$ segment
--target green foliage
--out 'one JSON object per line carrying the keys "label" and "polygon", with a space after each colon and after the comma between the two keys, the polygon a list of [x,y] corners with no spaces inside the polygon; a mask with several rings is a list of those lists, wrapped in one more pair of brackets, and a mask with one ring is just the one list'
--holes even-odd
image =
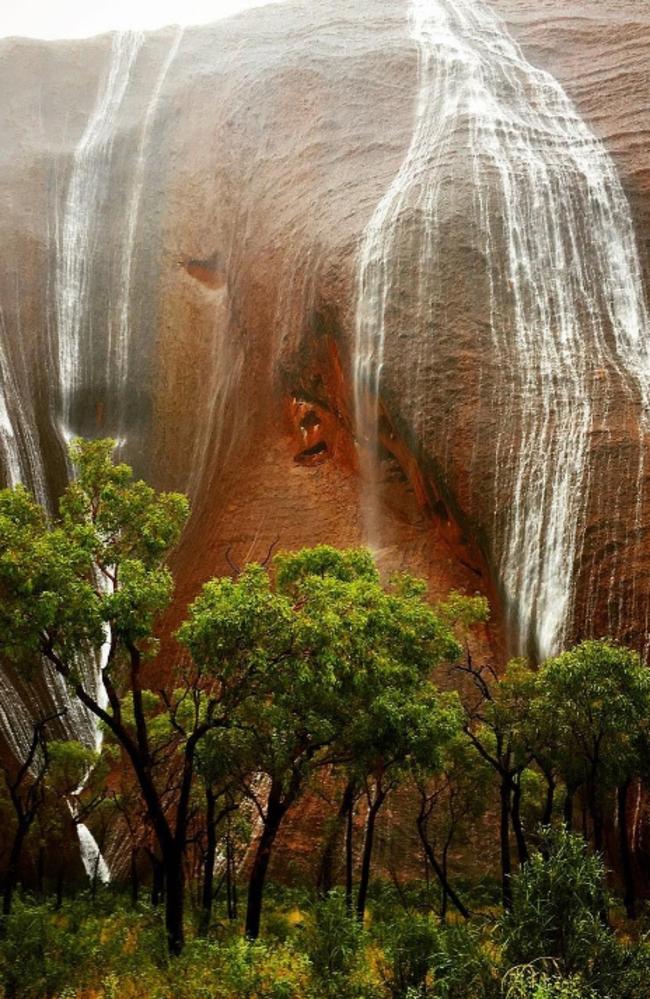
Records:
{"label": "green foliage", "polygon": [[355,994],[365,959],[364,947],[366,935],[361,925],[347,910],[344,896],[339,892],[331,892],[326,898],[316,903],[312,908],[305,935],[305,944],[315,977],[324,996],[334,999]]}
{"label": "green foliage", "polygon": [[378,923],[375,933],[381,946],[380,971],[382,979],[390,995],[396,999],[414,999],[421,996],[428,996],[437,999],[489,999],[497,994],[497,978],[493,959],[476,929],[463,925],[441,925],[432,915],[410,910],[395,909],[387,920]]}
{"label": "green foliage", "polygon": [[650,970],[650,957],[644,947],[625,946],[619,942],[602,918],[606,902],[605,871],[600,857],[589,853],[587,846],[581,837],[561,829],[542,833],[542,851],[535,853],[521,871],[513,877],[513,909],[502,921],[505,956],[509,966],[532,965],[541,959],[553,960],[561,977],[581,976],[597,995],[619,999],[642,999],[645,980]]}
{"label": "green foliage", "polygon": [[48,753],[49,759],[47,775],[47,785],[60,796],[72,795],[85,782],[89,773],[98,763],[99,755],[96,751],[74,740],[67,741],[53,741],[48,744]]}
{"label": "green foliage", "polygon": [[504,978],[504,999],[597,999],[597,994],[591,990],[580,976],[562,977],[544,970],[544,966],[551,962],[541,962],[512,969]]}
{"label": "green foliage", "polygon": [[611,642],[590,640],[583,643],[542,665],[536,679],[535,715],[552,718],[561,769],[583,780],[590,779],[600,785],[618,783],[624,775],[638,766],[639,741],[642,735],[646,735],[650,721],[650,673],[641,662],[637,653]]}
{"label": "green foliage", "polygon": [[237,579],[211,580],[191,606],[188,619],[177,635],[219,695],[219,711],[235,710],[236,731],[219,733],[212,744],[212,757],[220,751],[232,767],[261,770],[283,783],[296,774],[296,763],[318,765],[318,749],[335,750],[339,757],[359,760],[365,755],[406,765],[420,757],[434,762],[440,746],[459,728],[455,697],[441,694],[426,680],[436,663],[456,657],[460,650],[449,628],[423,599],[422,588],[408,577],[397,577],[388,589],[382,587],[373,558],[365,549],[342,551],[322,546],[276,557],[274,579],[259,565],[248,566]]}
{"label": "green foliage", "polygon": [[488,600],[483,596],[477,595],[470,597],[456,590],[450,592],[446,600],[437,604],[436,610],[439,615],[447,624],[453,628],[462,640],[466,640],[471,630],[479,624],[485,624],[490,619],[490,610]]}
{"label": "green foliage", "polygon": [[113,440],[86,441],[75,441],[69,450],[78,474],[61,497],[59,517],[50,522],[23,486],[0,491],[0,586],[4,595],[0,611],[1,651],[28,665],[39,651],[63,663],[72,680],[77,679],[74,664],[90,647],[98,651],[105,639],[104,624],[110,623],[114,636],[128,642],[150,637],[156,616],[169,604],[173,583],[164,561],[177,541],[187,517],[187,499],[175,493],[157,493],[142,481],[134,481],[129,466],[112,464]]}
{"label": "green foliage", "polygon": [[402,911],[396,913],[390,921],[380,924],[378,931],[379,938],[382,944],[383,958],[381,963],[382,977],[391,995],[398,999],[406,999],[410,994],[421,995],[426,987],[429,974],[435,963],[440,947],[440,933],[438,925],[431,916]]}
{"label": "green foliage", "polygon": [[535,852],[523,869],[513,877],[513,909],[503,920],[507,956],[510,963],[516,965],[529,963],[543,957],[555,959],[564,975],[581,971],[590,965],[601,946],[604,932],[600,914],[605,906],[604,867],[599,857],[589,853],[583,838],[560,829],[543,833],[543,852]]}

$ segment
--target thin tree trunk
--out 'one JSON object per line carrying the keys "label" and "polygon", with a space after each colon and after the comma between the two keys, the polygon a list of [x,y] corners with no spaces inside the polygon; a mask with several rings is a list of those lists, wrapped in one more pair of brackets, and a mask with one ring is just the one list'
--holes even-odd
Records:
{"label": "thin tree trunk", "polygon": [[320,895],[325,895],[332,890],[334,881],[333,871],[337,845],[347,816],[352,808],[354,803],[355,785],[354,781],[348,781],[344,790],[339,809],[334,823],[327,838],[320,865],[317,878],[317,889]]}
{"label": "thin tree trunk", "polygon": [[234,921],[238,919],[238,895],[237,874],[235,852],[232,840],[229,840],[230,856],[230,872],[231,894],[231,901],[232,905],[230,918]]}
{"label": "thin tree trunk", "polygon": [[266,817],[261,837],[254,858],[249,880],[246,918],[245,923],[245,933],[247,938],[253,940],[257,939],[259,934],[265,884],[273,845],[289,803],[282,795],[279,783],[273,782],[271,788],[267,805]]}
{"label": "thin tree trunk", "polygon": [[550,825],[552,820],[554,803],[554,799],[556,784],[552,777],[546,774],[547,790],[544,808],[541,819],[541,825],[545,827]]}
{"label": "thin tree trunk", "polygon": [[636,890],[630,846],[630,833],[628,824],[627,803],[630,782],[625,782],[618,787],[617,792],[619,835],[619,844],[621,859],[621,866],[624,889],[624,903],[628,918],[637,919]]}
{"label": "thin tree trunk", "polygon": [[203,936],[207,934],[211,921],[214,892],[213,886],[217,839],[216,834],[216,798],[212,789],[206,785],[206,828],[207,834],[206,853],[204,862],[201,905],[201,915],[198,935]]}
{"label": "thin tree trunk", "polygon": [[511,865],[510,840],[510,809],[511,790],[508,778],[502,777],[500,788],[500,856],[502,876],[502,896],[504,910],[508,911],[512,908]]}
{"label": "thin tree trunk", "polygon": [[450,841],[448,837],[442,850],[441,865],[441,871],[444,879],[441,885],[442,889],[441,912],[441,919],[444,923],[446,919],[448,908],[449,894],[448,871],[448,853],[450,846]]}
{"label": "thin tree trunk", "polygon": [[17,882],[19,865],[25,840],[30,827],[24,823],[19,823],[16,830],[5,874],[2,907],[2,913],[3,917],[8,917],[11,912],[14,891]]}
{"label": "thin tree trunk", "polygon": [[177,957],[182,951],[184,944],[184,927],[183,923],[184,895],[183,855],[181,850],[175,849],[163,859],[166,889],[165,898],[165,926],[169,953]]}
{"label": "thin tree trunk", "polygon": [[573,823],[574,803],[575,789],[567,786],[566,791],[563,809],[564,824],[569,831],[572,829]]}
{"label": "thin tree trunk", "polygon": [[598,795],[598,790],[596,785],[592,784],[589,789],[588,799],[589,810],[592,820],[594,844],[594,849],[598,852],[602,852],[603,848],[603,844],[604,824],[601,804]]}
{"label": "thin tree trunk", "polygon": [[56,900],[55,907],[57,912],[61,909],[63,902],[63,898],[65,874],[65,870],[63,865],[61,865],[58,870],[56,885]]}
{"label": "thin tree trunk", "polygon": [[233,866],[233,850],[230,832],[228,832],[226,840],[226,887],[227,909],[228,919],[232,921],[236,918],[233,893],[234,889]]}
{"label": "thin tree trunk", "polygon": [[374,797],[369,803],[368,813],[363,847],[361,867],[356,907],[356,916],[359,921],[363,922],[365,911],[370,878],[370,871],[377,815],[386,797],[386,793],[378,782]]}
{"label": "thin tree trunk", "polygon": [[151,903],[154,908],[160,906],[163,900],[165,888],[164,883],[164,870],[162,864],[152,851],[148,851],[152,868],[152,878]]}
{"label": "thin tree trunk", "polygon": [[512,785],[511,818],[517,846],[518,856],[520,866],[528,862],[529,856],[521,819],[521,789],[520,780],[516,779]]}
{"label": "thin tree trunk", "polygon": [[39,847],[37,859],[37,892],[40,899],[43,899],[45,892],[44,893],[45,873],[45,846],[41,843]]}
{"label": "thin tree trunk", "polygon": [[132,848],[131,853],[130,871],[131,889],[131,898],[132,906],[136,909],[139,899],[139,886],[138,863],[138,846]]}
{"label": "thin tree trunk", "polygon": [[423,818],[419,817],[417,823],[418,832],[426,857],[438,879],[444,894],[451,901],[463,918],[468,919],[470,914],[468,910],[462,902],[449,882],[445,871],[438,861],[426,834],[425,823]]}
{"label": "thin tree trunk", "polygon": [[352,803],[347,814],[345,844],[345,898],[347,911],[351,916],[353,909],[353,890],[354,884],[353,873],[353,845],[354,823],[354,804]]}

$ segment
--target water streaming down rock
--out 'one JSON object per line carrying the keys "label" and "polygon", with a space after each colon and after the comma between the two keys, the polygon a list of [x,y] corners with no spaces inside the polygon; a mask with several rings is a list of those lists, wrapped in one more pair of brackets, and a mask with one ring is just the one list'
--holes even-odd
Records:
{"label": "water streaming down rock", "polygon": [[21,391],[10,357],[4,315],[0,307],[0,446],[5,474],[6,485],[13,486],[23,482],[32,490],[39,503],[48,509],[49,503],[41,450],[35,427],[35,418],[29,401]]}
{"label": "water streaming down rock", "polygon": [[[56,304],[59,378],[61,399],[61,429],[67,439],[75,432],[76,415],[73,411],[79,394],[94,383],[93,367],[97,365],[97,356],[105,358],[105,379],[109,385],[108,371],[122,377],[127,350],[128,322],[121,313],[128,308],[128,287],[122,292],[126,303],[117,316],[117,345],[113,344],[113,317],[110,307],[106,315],[107,329],[101,332],[94,328],[89,307],[93,278],[93,264],[101,234],[102,211],[106,206],[117,115],[124,99],[133,68],[145,37],[140,32],[118,32],[113,37],[110,64],[85,130],[75,152],[59,233],[56,287]],[[125,257],[126,278],[130,288],[131,247]],[[137,222],[138,194],[131,197],[131,208]],[[133,235],[129,228],[126,241]]]}
{"label": "water streaming down rock", "polygon": [[[126,230],[122,252],[121,275],[118,289],[119,303],[116,309],[116,331],[109,322],[109,337],[107,347],[108,364],[107,381],[117,395],[118,403],[117,425],[119,438],[123,437],[124,408],[128,387],[127,383],[131,324],[130,313],[134,253],[136,245],[136,236],[145,175],[148,147],[161,93],[167,76],[177,54],[184,32],[183,28],[179,27],[162,64],[143,120],[126,216]],[[121,72],[127,79],[136,51]],[[112,107],[109,114],[114,114],[117,109]]]}
{"label": "water streaming down rock", "polygon": [[109,883],[111,879],[110,870],[95,840],[87,826],[83,823],[77,822],[76,824],[80,845],[81,858],[86,874],[91,881],[98,880],[105,884]]}
{"label": "water streaming down rock", "polygon": [[[429,319],[433,331],[422,356],[412,358],[412,379],[436,356],[436,306],[443,298],[440,275],[448,237],[440,212],[458,169],[469,175],[473,197],[467,208],[474,243],[481,251],[489,329],[498,365],[511,376],[507,392],[485,401],[499,412],[502,431],[496,442],[493,553],[516,651],[547,655],[560,647],[571,625],[575,583],[590,487],[590,437],[596,424],[607,426],[609,399],[599,386],[603,372],[623,383],[639,424],[639,448],[625,488],[639,491],[638,518],[641,512],[645,438],[650,402],[650,329],[629,207],[611,158],[583,121],[557,81],[529,63],[485,0],[412,0],[411,31],[419,52],[419,84],[412,141],[400,168],[365,230],[360,251],[354,373],[357,424],[368,450],[375,455],[385,349],[404,275],[399,258],[409,218],[418,213],[416,268],[410,278],[420,321]],[[520,428],[513,444],[511,426]]]}

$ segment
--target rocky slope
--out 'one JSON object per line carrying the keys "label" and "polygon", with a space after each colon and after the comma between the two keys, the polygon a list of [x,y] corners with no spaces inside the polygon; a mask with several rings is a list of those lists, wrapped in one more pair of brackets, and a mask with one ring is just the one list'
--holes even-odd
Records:
{"label": "rocky slope", "polygon": [[[1,458],[8,480],[22,476],[52,497],[66,477],[63,443],[66,433],[116,435],[126,459],[159,486],[190,491],[195,513],[178,556],[178,615],[203,579],[235,562],[263,555],[270,544],[353,543],[362,539],[373,506],[372,540],[386,562],[427,574],[435,595],[455,586],[489,593],[500,628],[492,643],[535,652],[593,630],[646,644],[649,551],[643,403],[648,376],[642,295],[650,264],[650,109],[647,105],[650,15],[644,0],[541,0],[358,0],[293,0],[210,26],[71,43],[0,41],[0,309]],[[360,331],[377,331],[377,303],[367,291],[383,288],[383,354],[377,411],[358,375]],[[401,171],[413,170],[388,208],[379,236],[368,230]],[[549,249],[552,279],[523,273],[543,261],[536,236],[563,244]],[[565,131],[546,127],[550,94]],[[567,105],[534,71],[546,70],[563,89]],[[508,208],[504,179],[510,179],[521,217]],[[507,243],[515,233],[522,295]],[[530,362],[520,343],[522,331],[531,330]],[[531,162],[544,178],[536,197]],[[365,286],[360,254],[369,251]],[[537,324],[544,309],[543,350]],[[633,343],[621,330],[641,329]]]}

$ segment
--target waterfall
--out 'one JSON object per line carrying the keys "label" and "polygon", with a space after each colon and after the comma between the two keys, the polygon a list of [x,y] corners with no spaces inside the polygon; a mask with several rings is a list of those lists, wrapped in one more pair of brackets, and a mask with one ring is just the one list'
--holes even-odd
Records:
{"label": "waterfall", "polygon": [[28,484],[40,504],[47,508],[49,504],[45,475],[33,410],[29,401],[20,390],[17,378],[10,358],[4,313],[0,307],[0,453],[5,471],[6,485],[13,486],[23,481]]}
{"label": "waterfall", "polygon": [[[59,235],[59,245],[56,282],[56,303],[59,377],[61,400],[61,430],[67,440],[72,434],[72,406],[76,396],[85,383],[94,356],[94,333],[89,311],[93,261],[101,232],[99,221],[107,193],[117,116],[123,102],[133,67],[145,37],[140,32],[119,32],[113,36],[111,57],[108,73],[99,91],[94,109],[75,152]],[[118,338],[123,334],[121,316],[118,322]],[[121,342],[118,351],[126,352],[126,346]],[[119,360],[118,373],[125,363]],[[111,337],[109,317],[108,342]]]}
{"label": "waterfall", "polygon": [[[411,275],[422,318],[438,299],[437,273],[445,251],[439,211],[454,154],[462,141],[472,192],[467,212],[486,261],[490,345],[485,345],[509,383],[502,382],[490,401],[504,428],[495,443],[493,557],[506,605],[508,629],[521,653],[533,646],[542,657],[560,649],[572,623],[575,581],[590,491],[589,440],[596,419],[607,421],[607,403],[598,403],[598,380],[604,370],[620,382],[640,420],[638,468],[630,470],[630,489],[638,488],[640,519],[645,435],[650,404],[650,354],[648,314],[629,206],[610,156],[581,118],[555,78],[531,65],[485,0],[411,0],[410,30],[419,53],[418,88],[412,139],[401,166],[365,229],[359,253],[354,378],[358,436],[377,465],[377,428],[386,341],[400,289],[397,263],[406,212],[418,211],[419,243]],[[426,350],[435,359],[436,343],[433,334]],[[424,359],[412,358],[414,380]],[[520,434],[514,449],[511,443],[513,424]]]}
{"label": "waterfall", "polygon": [[[98,215],[105,198],[116,116],[122,102],[134,62],[143,41],[143,35],[128,32],[114,36],[109,72],[75,154],[64,210],[62,225],[57,225],[58,247],[56,279],[56,307],[59,379],[62,412],[61,429],[66,440],[72,435],[72,403],[87,374],[87,360],[93,354],[92,327],[87,316],[91,287],[91,271],[96,241],[99,235]],[[26,483],[44,507],[49,507],[41,457],[34,430],[34,415],[19,390],[7,350],[4,321],[0,313],[0,445],[9,484]],[[45,664],[43,670],[44,689],[40,699],[62,714],[59,723],[66,738],[78,741],[99,751],[101,747],[101,732],[95,718],[70,692],[63,678]],[[12,707],[11,714],[3,709],[0,713],[3,735],[18,760],[24,759],[31,740],[35,710],[29,706],[9,677],[3,672],[0,676],[0,694]],[[83,823],[76,822],[83,864],[88,873],[106,882],[111,875],[89,830]],[[92,653],[80,660],[78,669],[84,685],[95,698],[102,700],[101,670],[105,664],[108,635],[99,659]],[[70,803],[72,814],[76,817],[75,806]]]}
{"label": "waterfall", "polygon": [[118,291],[120,298],[116,311],[117,317],[117,330],[113,343],[110,338],[111,330],[109,326],[108,357],[109,361],[108,384],[117,392],[119,409],[118,424],[122,438],[123,409],[127,391],[128,360],[130,336],[130,299],[134,253],[140,205],[144,181],[147,151],[162,89],[169,71],[178,51],[184,31],[184,27],[179,27],[160,70],[145,114],[136,158],[134,179],[129,198],[126,217],[126,232],[122,254],[121,277]]}
{"label": "waterfall", "polygon": [[104,859],[94,838],[85,824],[78,822],[76,823],[80,847],[81,859],[87,876],[92,881],[97,879],[106,884],[110,882],[111,878],[109,867]]}

